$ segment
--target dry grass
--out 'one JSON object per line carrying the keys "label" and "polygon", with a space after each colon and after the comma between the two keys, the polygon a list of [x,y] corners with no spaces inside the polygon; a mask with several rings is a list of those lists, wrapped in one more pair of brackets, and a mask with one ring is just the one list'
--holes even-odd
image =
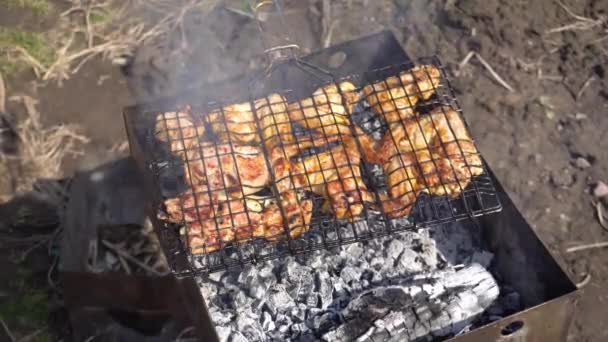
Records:
{"label": "dry grass", "polygon": [[196,12],[203,15],[215,7],[221,0],[92,0],[88,1],[72,0],[72,7],[60,15],[60,26],[54,34],[48,34],[56,53],[52,63],[45,63],[25,49],[15,46],[9,53],[28,65],[44,81],[55,80],[61,82],[80,70],[89,60],[100,56],[117,64],[124,64],[139,46],[177,31],[181,34],[183,47],[188,44],[183,22],[187,16]]}
{"label": "dry grass", "polygon": [[61,201],[62,191],[61,187],[54,188],[52,184],[42,187],[33,187],[37,180],[44,179],[56,179],[62,177],[62,164],[67,157],[76,156],[82,153],[82,145],[88,143],[89,139],[78,133],[80,129],[77,125],[56,125],[49,127],[43,127],[40,120],[40,114],[36,108],[37,101],[28,96],[17,96],[10,99],[21,102],[26,109],[27,115],[15,128],[19,141],[19,151],[17,155],[0,155],[3,167],[14,167],[18,169],[18,179],[14,193],[9,196],[5,195],[4,201],[13,196],[34,192],[50,202]]}

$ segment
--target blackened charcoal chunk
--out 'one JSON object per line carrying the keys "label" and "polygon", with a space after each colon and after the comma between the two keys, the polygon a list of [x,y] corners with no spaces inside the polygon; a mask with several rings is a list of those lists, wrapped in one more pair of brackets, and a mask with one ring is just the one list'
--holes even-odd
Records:
{"label": "blackened charcoal chunk", "polygon": [[292,308],[290,313],[293,321],[296,322],[302,322],[305,320],[306,316],[307,309],[306,305],[302,304],[300,304],[297,306]]}
{"label": "blackened charcoal chunk", "polygon": [[373,257],[370,262],[371,267],[377,270],[381,269],[385,264],[386,262],[384,258],[378,257]]}
{"label": "blackened charcoal chunk", "polygon": [[337,278],[333,284],[333,296],[336,297],[348,297],[350,293],[350,287],[346,284],[342,278]]}
{"label": "blackened charcoal chunk", "polygon": [[303,333],[308,331],[308,327],[303,323],[296,323],[291,325],[291,332],[293,337],[298,337]]}
{"label": "blackened charcoal chunk", "polygon": [[332,280],[328,272],[324,271],[317,274],[317,280],[316,278],[317,286],[317,292],[319,293],[320,307],[323,309],[325,309],[330,305],[333,300],[332,291],[333,293],[333,285]]}
{"label": "blackened charcoal chunk", "polygon": [[361,277],[362,271],[361,269],[349,266],[345,266],[340,273],[340,276],[345,283],[350,285],[354,283],[359,281],[360,277]]}
{"label": "blackened charcoal chunk", "polygon": [[286,315],[282,314],[278,314],[276,317],[275,322],[276,326],[278,326],[280,332],[285,333],[289,331],[289,327],[292,325],[292,321],[290,317]]}
{"label": "blackened charcoal chunk", "polygon": [[306,298],[305,305],[310,308],[315,308],[318,306],[319,302],[319,297],[318,293],[314,292],[313,293],[309,293],[307,297]]}
{"label": "blackened charcoal chunk", "polygon": [[269,290],[267,305],[270,311],[274,314],[281,312],[285,312],[291,309],[295,304],[293,299],[285,289],[282,285],[277,285]]}

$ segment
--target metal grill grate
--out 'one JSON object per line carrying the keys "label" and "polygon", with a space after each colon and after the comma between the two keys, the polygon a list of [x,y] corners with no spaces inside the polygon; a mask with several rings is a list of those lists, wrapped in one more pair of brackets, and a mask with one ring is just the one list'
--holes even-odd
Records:
{"label": "metal grill grate", "polygon": [[[161,237],[172,250],[165,252],[176,275],[202,274],[299,253],[366,240],[417,227],[473,217],[501,210],[494,187],[479,154],[473,145],[445,71],[436,57],[376,70],[319,85],[319,90],[307,98],[296,98],[294,90],[279,91],[260,99],[252,99],[241,104],[211,103],[201,106],[192,105],[175,112],[143,112],[141,117],[150,120],[143,154],[164,205],[165,215]],[[177,259],[187,256],[187,265],[179,265]]]}

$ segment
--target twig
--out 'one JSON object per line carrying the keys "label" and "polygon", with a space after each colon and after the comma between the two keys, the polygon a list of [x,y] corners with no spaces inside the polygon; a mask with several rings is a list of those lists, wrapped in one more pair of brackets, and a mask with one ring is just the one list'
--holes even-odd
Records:
{"label": "twig", "polygon": [[593,19],[577,15],[573,12],[560,1],[557,1],[558,5],[564,9],[570,16],[576,20],[576,22],[559,27],[548,30],[547,33],[557,33],[566,31],[577,30],[588,30],[593,28],[597,26],[601,26],[604,22],[604,18]]}
{"label": "twig", "polygon": [[121,265],[125,271],[128,275],[131,275],[132,273],[131,269],[125,259],[122,255],[118,254],[118,258]]}
{"label": "twig", "polygon": [[577,283],[576,285],[578,289],[580,289],[586,286],[591,280],[591,278],[592,278],[590,273],[587,273],[581,282]]}
{"label": "twig", "polygon": [[490,66],[490,64],[477,53],[474,53],[477,58],[480,62],[488,71],[494,78],[497,82],[511,92],[514,92],[514,90],[503,78],[499,76],[495,70]]}
{"label": "twig", "polygon": [[12,342],[16,342],[15,338],[11,331],[10,330],[7,325],[1,317],[0,319],[0,323],[3,327],[5,331],[7,336],[8,336],[11,341]]}
{"label": "twig", "polygon": [[21,263],[25,261],[29,255],[29,254],[35,250],[39,247],[43,245],[48,241],[50,240],[50,237],[49,237],[38,242],[24,251],[19,257],[13,260],[13,261],[17,263]]}
{"label": "twig", "polygon": [[194,327],[187,327],[181,331],[178,335],[175,340],[175,342],[181,342],[184,335],[185,335],[193,331],[194,331]]}
{"label": "twig", "polygon": [[601,243],[597,243],[582,245],[571,247],[566,249],[566,253],[572,253],[591,249],[604,248],[608,247],[608,242],[599,242]]}
{"label": "twig", "polygon": [[235,8],[226,6],[225,9],[226,10],[233,13],[252,19],[255,19],[255,17],[252,13],[240,10],[240,9]]}
{"label": "twig", "polygon": [[576,96],[576,101],[578,102],[582,96],[584,92],[590,85],[595,79],[593,75],[587,79],[581,88],[578,92]]}
{"label": "twig", "polygon": [[471,59],[475,54],[475,52],[471,50],[459,64],[458,69],[455,73],[456,77],[458,77],[462,71],[465,66],[469,63]]}
{"label": "twig", "polygon": [[0,74],[0,113],[6,113],[6,89],[4,79],[1,73]]}
{"label": "twig", "polygon": [[45,326],[37,330],[30,334],[29,334],[18,340],[18,342],[26,342],[31,340],[38,335],[44,331],[48,330],[48,326]]}
{"label": "twig", "polygon": [[105,240],[101,240],[102,244],[116,252],[117,254],[121,255],[128,260],[132,262],[143,269],[149,272],[158,276],[163,276],[166,275],[162,273],[145,264],[141,262],[136,258],[131,255],[130,254],[119,247]]}
{"label": "twig", "polygon": [[596,213],[597,217],[601,226],[604,230],[608,231],[608,223],[605,222],[606,217],[604,216],[603,207],[603,206],[600,200],[595,203]]}

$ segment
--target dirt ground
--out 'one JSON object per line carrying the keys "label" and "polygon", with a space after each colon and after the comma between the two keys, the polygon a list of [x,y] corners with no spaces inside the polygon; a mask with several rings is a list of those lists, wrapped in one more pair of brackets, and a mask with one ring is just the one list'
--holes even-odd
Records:
{"label": "dirt ground", "polygon": [[[608,182],[608,104],[608,37],[608,20],[608,2],[599,0],[564,1],[566,8],[553,0],[522,1],[500,0],[398,0],[361,1],[334,1],[331,14],[323,19],[321,2],[287,2],[286,11],[294,37],[304,51],[316,51],[326,42],[334,44],[384,29],[392,30],[412,58],[438,54],[451,74],[458,98],[482,153],[522,212],[573,279],[580,283],[588,274],[591,280],[583,287],[569,341],[607,341],[608,337],[603,318],[608,316],[608,249],[596,249],[575,253],[566,253],[565,249],[573,245],[608,241],[608,231],[603,230],[595,216],[590,191],[597,181]],[[211,81],[239,74],[257,66],[252,60],[262,49],[254,24],[249,18],[224,10],[214,12],[203,22],[194,23],[186,28],[189,45],[179,54],[174,54],[175,45],[165,43],[144,47],[138,53],[126,79],[118,68],[99,60],[89,64],[60,87],[55,84],[39,84],[31,74],[26,72],[7,78],[9,93],[26,93],[39,99],[44,124],[77,123],[84,127],[86,135],[91,138],[84,157],[66,162],[65,174],[99,165],[113,156],[108,150],[125,139],[121,110],[124,106],[158,96],[193,78]],[[459,65],[470,52],[478,53],[514,91],[501,86],[477,57],[473,57],[463,66]],[[0,25],[20,25],[18,21],[5,19],[17,14],[0,7]],[[165,85],[159,88],[138,86],[146,82]],[[1,284],[0,291],[10,291]]]}

